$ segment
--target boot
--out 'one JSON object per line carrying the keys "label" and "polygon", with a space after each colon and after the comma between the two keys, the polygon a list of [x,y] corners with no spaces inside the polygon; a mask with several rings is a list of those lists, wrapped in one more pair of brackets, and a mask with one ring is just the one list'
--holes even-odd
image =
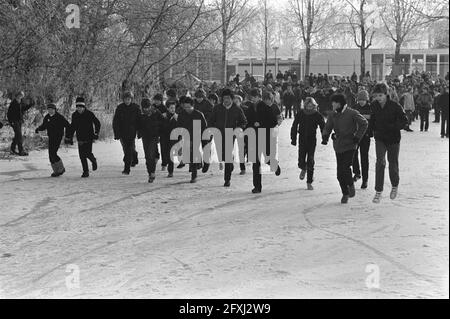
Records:
{"label": "boot", "polygon": [[306,170],[302,170],[300,174],[300,180],[304,180],[306,176],[307,171]]}
{"label": "boot", "polygon": [[52,177],[58,177],[64,174],[65,173],[65,169],[62,160],[59,161],[53,164],[51,164],[53,171]]}
{"label": "boot", "polygon": [[396,198],[398,194],[398,187],[392,187],[392,189],[390,195],[390,199],[392,200],[396,199]]}
{"label": "boot", "polygon": [[361,189],[367,189],[368,185],[367,181],[363,181],[361,187]]}
{"label": "boot", "polygon": [[202,173],[207,173],[209,169],[210,165],[209,163],[204,163],[202,169]]}
{"label": "boot", "polygon": [[151,173],[149,176],[149,180],[148,181],[149,183],[153,183],[156,177],[155,173]]}
{"label": "boot", "polygon": [[88,178],[89,177],[89,173],[90,172],[87,171],[83,172],[83,173],[81,177],[82,178]]}
{"label": "boot", "polygon": [[350,185],[348,188],[349,192],[349,198],[354,198],[356,194],[355,187],[354,185]]}
{"label": "boot", "polygon": [[341,204],[347,204],[349,200],[349,196],[347,195],[343,195],[343,196],[341,200]]}
{"label": "boot", "polygon": [[311,191],[315,189],[314,188],[312,184],[310,183],[307,184],[307,189]]}
{"label": "boot", "polygon": [[379,204],[381,200],[382,192],[376,192],[376,194],[373,200],[373,203],[378,204]]}
{"label": "boot", "polygon": [[92,170],[95,171],[98,169],[97,159],[96,161],[95,157],[92,161]]}

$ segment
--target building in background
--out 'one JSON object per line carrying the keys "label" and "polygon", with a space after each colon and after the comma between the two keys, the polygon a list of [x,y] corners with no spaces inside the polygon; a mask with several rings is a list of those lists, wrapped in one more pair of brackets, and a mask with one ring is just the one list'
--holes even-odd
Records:
{"label": "building in background", "polygon": [[[310,73],[335,74],[345,76],[351,76],[354,71],[359,75],[360,71],[360,53],[359,49],[312,49],[311,54]],[[400,55],[402,74],[410,74],[416,71],[423,72],[421,71],[431,72],[431,74],[445,76],[449,69],[449,53],[448,48],[436,49],[410,49],[406,48],[402,50]],[[368,49],[366,52],[366,71],[369,71],[373,79],[380,81],[384,80],[386,76],[391,74],[393,64],[394,54],[393,49]],[[305,62],[305,50],[301,50],[297,61],[300,65],[300,77],[304,78]]]}
{"label": "building in background", "polygon": [[[234,75],[238,74],[243,78],[245,71],[247,71],[256,77],[258,81],[264,78],[264,57],[258,57],[235,56],[228,60],[228,64],[227,73],[229,77],[236,76]],[[275,55],[267,59],[267,73],[270,69],[275,77],[279,69],[283,73],[288,70],[292,71],[296,71],[297,74],[299,74],[300,68],[300,64],[298,58],[290,56],[280,56],[275,59]]]}

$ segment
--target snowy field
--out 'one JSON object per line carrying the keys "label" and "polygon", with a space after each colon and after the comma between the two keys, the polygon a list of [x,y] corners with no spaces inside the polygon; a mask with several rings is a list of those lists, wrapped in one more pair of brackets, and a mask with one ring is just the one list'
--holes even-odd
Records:
{"label": "snowy field", "polygon": [[[141,162],[129,177],[122,176],[122,154],[119,142],[98,143],[93,146],[99,162],[99,171],[92,173],[90,179],[81,180],[81,168],[76,147],[62,148],[59,154],[66,165],[67,173],[59,179],[52,179],[46,151],[31,152],[29,159],[0,159],[0,298],[310,298],[314,297],[337,298],[449,298],[449,140],[440,138],[439,125],[432,122],[429,133],[418,132],[418,121],[413,124],[414,133],[403,132],[400,159],[401,180],[398,200],[389,200],[389,178],[382,203],[372,205],[375,161],[374,142],[371,148],[369,189],[362,191],[357,183],[357,197],[347,205],[340,205],[341,194],[336,177],[336,163],[332,146],[319,146],[316,155],[315,191],[307,191],[305,182],[298,181],[297,148],[290,146],[289,132],[292,120],[286,120],[281,129],[279,155],[283,172],[279,178],[266,170],[263,179],[263,194],[252,195],[251,165],[246,176],[239,176],[238,166],[234,173],[230,189],[223,189],[223,176],[216,163],[208,174],[199,176],[198,184],[190,185],[188,169],[176,170],[174,179],[168,179],[158,164],[157,181],[150,186],[147,181],[141,142],[137,142]],[[79,271],[79,287],[75,278]]]}

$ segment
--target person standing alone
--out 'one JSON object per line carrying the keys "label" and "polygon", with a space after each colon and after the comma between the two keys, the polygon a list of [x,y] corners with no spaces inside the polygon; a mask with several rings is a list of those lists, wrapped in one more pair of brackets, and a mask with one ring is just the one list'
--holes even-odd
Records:
{"label": "person standing alone", "polygon": [[[28,156],[28,152],[24,151],[23,142],[22,127],[24,120],[23,116],[26,111],[32,107],[32,103],[25,105],[22,101],[25,95],[22,91],[17,93],[14,99],[11,103],[8,110],[7,115],[7,119],[14,131],[14,137],[12,141],[11,148],[11,154],[22,156]],[[18,148],[18,152],[16,152],[16,147]]]}

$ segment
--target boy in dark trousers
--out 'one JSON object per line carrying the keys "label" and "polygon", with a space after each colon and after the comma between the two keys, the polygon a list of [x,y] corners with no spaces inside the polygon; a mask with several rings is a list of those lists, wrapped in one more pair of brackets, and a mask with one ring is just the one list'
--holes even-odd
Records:
{"label": "boy in dark trousers", "polygon": [[123,160],[124,164],[124,169],[122,174],[126,175],[130,175],[130,168],[136,166],[138,163],[138,154],[136,151],[135,142],[141,111],[139,106],[133,102],[134,96],[132,92],[125,92],[123,96],[123,103],[118,106],[114,115],[113,122],[114,140],[120,140],[123,150],[124,156]]}
{"label": "boy in dark trousers", "polygon": [[[14,137],[12,141],[11,148],[11,154],[15,154],[21,156],[28,156],[28,153],[24,150],[23,146],[23,142],[22,127],[24,120],[24,114],[27,110],[31,108],[33,104],[31,103],[26,104],[22,101],[25,95],[24,92],[19,92],[12,101],[8,109],[7,115],[7,119],[14,131]],[[18,148],[18,152],[16,152],[16,147]]]}
{"label": "boy in dark trousers", "polygon": [[69,129],[66,134],[66,143],[73,144],[73,136],[76,132],[79,154],[83,170],[82,178],[86,178],[89,177],[89,169],[87,159],[91,160],[93,172],[97,170],[97,161],[92,152],[93,141],[98,139],[101,125],[94,113],[86,109],[85,100],[81,97],[76,98],[76,110],[72,116],[72,122]]}
{"label": "boy in dark trousers", "polygon": [[297,134],[298,136],[298,144],[299,148],[298,153],[298,166],[301,170],[300,176],[300,180],[304,180],[307,174],[307,187],[309,191],[314,189],[312,185],[313,181],[314,167],[315,163],[314,156],[317,143],[316,135],[318,126],[322,132],[326,124],[323,117],[317,110],[318,106],[317,102],[311,97],[307,97],[304,104],[304,109],[299,111],[299,112],[295,117],[291,130],[291,144],[296,147],[297,143]]}
{"label": "boy in dark trousers", "polygon": [[177,122],[175,118],[176,110],[176,102],[171,102],[166,105],[167,109],[167,112],[163,114],[163,118],[164,118],[162,126],[162,130],[160,139],[162,158],[162,162],[167,163],[168,169],[167,167],[168,173],[168,178],[172,178],[174,170],[174,163],[171,157],[171,149],[177,142],[170,139],[171,132],[177,127]]}
{"label": "boy in dark trousers", "polygon": [[[332,137],[337,161],[337,176],[342,192],[343,196],[341,200],[341,204],[347,204],[349,199],[355,197],[355,190],[351,167],[353,159],[357,146],[364,135],[368,127],[368,122],[359,112],[348,107],[344,94],[336,94],[331,97],[332,106],[334,110],[329,116],[322,134],[323,139],[322,144],[327,145],[330,136]],[[335,133],[332,135],[333,129]]]}
{"label": "boy in dark trousers", "polygon": [[198,163],[194,163],[202,160],[195,157],[194,150],[199,150],[200,146],[204,146],[203,141],[194,141],[193,137],[194,137],[193,129],[195,120],[200,121],[202,135],[207,126],[207,123],[204,116],[201,112],[194,109],[194,102],[191,97],[186,97],[183,101],[183,109],[179,114],[175,114],[174,117],[177,121],[177,127],[185,128],[189,132],[190,138],[189,144],[190,146],[190,160],[189,169],[191,173],[191,179],[190,183],[197,183],[197,177]]}
{"label": "boy in dark trousers", "polygon": [[155,179],[156,175],[155,176],[156,167],[159,157],[158,148],[159,136],[160,136],[164,119],[160,111],[153,105],[149,99],[143,99],[141,103],[142,111],[138,131],[138,138],[142,138],[143,147],[145,155],[147,171],[149,176],[148,183],[153,183]]}
{"label": "boy in dark trousers", "polygon": [[59,148],[65,132],[70,128],[69,122],[60,114],[56,110],[56,105],[52,103],[47,105],[48,113],[44,118],[42,125],[35,129],[35,133],[37,134],[41,131],[47,130],[48,140],[48,146],[49,160],[51,164],[53,171],[50,177],[59,177],[65,173],[65,169],[63,163],[61,159],[57,153]]}
{"label": "boy in dark trousers", "polygon": [[[354,182],[358,181],[361,177],[361,170],[362,172],[362,182],[361,189],[367,189],[368,185],[369,169],[369,152],[372,134],[371,130],[367,128],[367,130],[360,142],[354,156],[353,163],[352,168],[353,166],[354,179],[353,177]],[[362,89],[357,95],[357,103],[354,108],[368,121],[370,121],[371,115],[371,109],[369,101],[370,99],[368,92]],[[361,157],[361,167],[359,164],[358,148],[360,153]]]}

